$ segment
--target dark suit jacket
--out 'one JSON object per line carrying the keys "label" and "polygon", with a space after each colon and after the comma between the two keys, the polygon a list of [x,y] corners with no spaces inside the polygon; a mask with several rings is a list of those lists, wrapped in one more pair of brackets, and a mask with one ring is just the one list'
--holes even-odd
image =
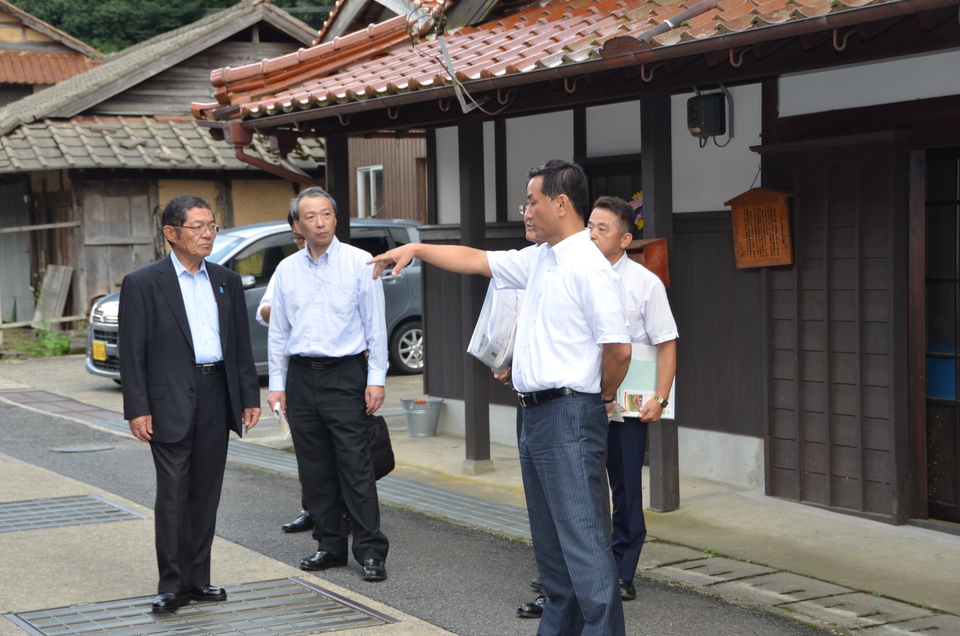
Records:
{"label": "dark suit jacket", "polygon": [[[120,369],[124,402],[124,418],[128,420],[144,415],[152,415],[154,442],[169,443],[182,441],[190,429],[196,404],[196,364],[191,334],[180,287],[170,256],[142,267],[124,277],[121,289],[119,317]],[[260,407],[259,383],[253,359],[245,300],[240,278],[236,273],[208,261],[206,265],[218,307],[221,343],[230,404],[229,425],[241,436],[243,408]]]}

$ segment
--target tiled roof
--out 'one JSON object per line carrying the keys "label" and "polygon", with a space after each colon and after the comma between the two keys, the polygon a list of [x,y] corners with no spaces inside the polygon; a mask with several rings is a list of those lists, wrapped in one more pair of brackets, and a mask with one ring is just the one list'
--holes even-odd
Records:
{"label": "tiled roof", "polygon": [[41,85],[55,84],[87,71],[102,64],[101,60],[94,59],[75,53],[48,53],[32,51],[0,51],[0,82],[7,83]]}
{"label": "tiled roof", "polygon": [[266,20],[272,25],[289,32],[296,32],[301,41],[310,42],[316,33],[308,26],[264,0],[243,0],[231,8],[211,15],[178,29],[162,34],[107,57],[107,63],[37,93],[7,105],[0,110],[0,135],[5,134],[19,125],[51,117],[70,117],[80,113],[76,105],[91,95],[98,94],[105,99],[142,80],[144,68],[153,64],[153,73],[174,65],[193,54],[196,47],[205,43],[209,46],[260,20]]}
{"label": "tiled roof", "polygon": [[[113,118],[95,117],[56,121],[46,120],[21,126],[16,131],[0,137],[0,174],[67,169],[121,168],[126,169],[207,170],[252,170],[251,166],[236,159],[231,143],[214,141],[209,132],[190,118]],[[301,169],[312,170],[323,164],[324,151],[319,140],[300,137],[296,150],[288,154],[288,159]],[[246,148],[246,153],[277,164],[277,157],[270,152],[268,141],[255,137],[254,142]]]}
{"label": "tiled roof", "polygon": [[[714,4],[699,5],[695,0],[549,0],[541,3],[529,2],[510,14],[444,34],[457,77],[462,82],[501,78],[601,59],[601,48],[610,40],[631,41],[639,48],[660,49],[676,46],[679,57],[683,45],[733,33],[749,31],[885,3],[901,4],[904,0],[719,0]],[[259,64],[216,70],[211,75],[219,105],[193,104],[196,117],[225,118],[234,114],[229,109],[212,114],[220,106],[237,106],[244,120],[448,86],[451,78],[439,60],[443,56],[436,38],[421,40],[416,50],[411,46],[401,16],[341,38]],[[780,29],[772,28],[760,35],[770,39],[781,38]],[[654,35],[649,32],[655,27],[664,32]],[[638,36],[648,40],[639,47]],[[728,46],[718,39],[717,47]],[[942,0],[944,6],[956,0]]]}

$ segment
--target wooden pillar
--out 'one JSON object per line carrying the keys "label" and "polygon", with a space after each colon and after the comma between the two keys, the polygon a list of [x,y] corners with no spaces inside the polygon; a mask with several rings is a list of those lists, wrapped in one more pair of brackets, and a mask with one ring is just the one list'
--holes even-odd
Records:
{"label": "wooden pillar", "polygon": [[[643,160],[642,179],[644,198],[644,238],[667,238],[668,254],[673,252],[672,162],[670,122],[670,95],[664,91],[641,96],[641,151]],[[669,512],[679,508],[679,485],[678,432],[676,420],[662,420],[649,426],[650,488],[650,509],[660,512]]]}
{"label": "wooden pillar", "polygon": [[[458,127],[458,143],[460,187],[461,241],[463,245],[485,250],[485,224],[483,122],[479,117],[461,118]],[[466,347],[466,341],[458,354],[463,357],[464,374],[465,458],[462,470],[468,474],[478,474],[493,471],[493,464],[490,455],[489,398],[491,375],[488,368],[471,356],[461,353]],[[462,283],[462,320],[465,327],[465,333],[470,334],[479,316],[489,282],[485,276],[463,276]]]}
{"label": "wooden pillar", "polygon": [[350,218],[351,200],[348,137],[345,135],[327,136],[325,150],[325,168],[327,183],[327,190],[337,203],[337,227],[336,234],[339,240],[345,243],[350,243]]}

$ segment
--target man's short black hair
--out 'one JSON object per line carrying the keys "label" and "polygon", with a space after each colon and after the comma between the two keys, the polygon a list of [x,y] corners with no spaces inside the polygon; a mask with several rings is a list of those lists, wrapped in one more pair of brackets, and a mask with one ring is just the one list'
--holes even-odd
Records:
{"label": "man's short black hair", "polygon": [[586,219],[589,202],[589,189],[587,177],[582,167],[577,164],[555,159],[528,171],[528,180],[542,175],[541,192],[552,200],[562,194],[566,195],[571,202],[575,211],[582,219]]}
{"label": "man's short black hair", "polygon": [[205,200],[200,197],[192,195],[181,195],[170,200],[165,206],[161,216],[161,226],[173,226],[178,227],[182,227],[186,220],[186,212],[190,209],[197,207],[207,209],[213,211],[211,205]]}
{"label": "man's short black hair", "polygon": [[595,202],[593,206],[594,209],[598,208],[606,210],[614,214],[621,232],[635,234],[636,232],[635,218],[636,214],[630,203],[621,198],[612,196],[601,196]]}
{"label": "man's short black hair", "polygon": [[299,205],[302,200],[306,198],[320,197],[327,198],[330,202],[335,215],[337,211],[336,202],[330,194],[322,188],[318,186],[312,186],[302,190],[291,200],[288,219],[292,218],[293,221],[299,221]]}

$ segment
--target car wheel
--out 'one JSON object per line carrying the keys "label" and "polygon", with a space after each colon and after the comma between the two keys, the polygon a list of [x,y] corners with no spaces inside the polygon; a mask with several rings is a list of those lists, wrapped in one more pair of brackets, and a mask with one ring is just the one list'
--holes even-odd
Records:
{"label": "car wheel", "polygon": [[389,345],[389,354],[391,367],[399,373],[406,374],[422,373],[424,364],[423,347],[423,333],[421,321],[411,321],[403,324],[396,329],[391,337]]}

